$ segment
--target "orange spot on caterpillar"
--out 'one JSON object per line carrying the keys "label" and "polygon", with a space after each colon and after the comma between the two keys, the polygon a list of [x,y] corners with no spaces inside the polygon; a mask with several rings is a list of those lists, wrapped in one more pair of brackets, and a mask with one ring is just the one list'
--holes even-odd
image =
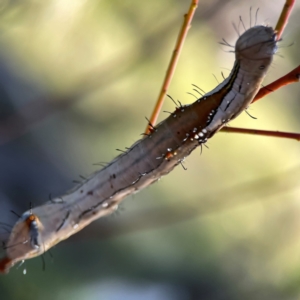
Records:
{"label": "orange spot on caterpillar", "polygon": [[172,158],[177,155],[177,152],[175,152],[168,150],[166,154],[165,153],[165,158],[166,160],[170,160]]}
{"label": "orange spot on caterpillar", "polygon": [[33,214],[31,214],[25,221],[27,226],[30,227],[32,223],[32,222],[37,221],[38,221],[38,217]]}

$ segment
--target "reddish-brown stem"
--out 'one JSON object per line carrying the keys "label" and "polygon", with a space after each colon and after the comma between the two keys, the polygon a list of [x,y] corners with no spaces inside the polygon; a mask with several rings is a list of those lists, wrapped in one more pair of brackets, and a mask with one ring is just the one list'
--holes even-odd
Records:
{"label": "reddish-brown stem", "polygon": [[[253,103],[259,100],[264,97],[268,94],[284,86],[292,83],[299,82],[300,78],[300,65],[287,74],[270,84],[265,87],[261,88],[252,102]],[[281,132],[275,131],[260,130],[252,129],[246,129],[230,127],[225,127],[220,131],[227,132],[235,133],[252,134],[259,135],[276,137],[283,138],[296,139],[294,140],[300,141],[300,134],[298,133]]]}
{"label": "reddish-brown stem", "polygon": [[[164,99],[171,82],[182,48],[195,12],[198,5],[199,0],[192,0],[188,13],[184,17],[184,21],[180,33],[179,33],[175,48],[172,55],[169,65],[159,96],[152,114],[150,118],[150,124],[155,125],[157,121],[158,116],[163,104]],[[146,134],[150,133],[151,128],[147,124]]]}
{"label": "reddish-brown stem", "polygon": [[279,18],[276,26],[275,29],[277,32],[277,40],[280,40],[283,32],[287,24],[294,5],[295,4],[295,0],[286,0],[285,4],[282,10],[281,14]]}
{"label": "reddish-brown stem", "polygon": [[254,129],[247,129],[231,127],[223,127],[221,131],[224,132],[237,133],[246,134],[250,134],[266,136],[273,137],[285,138],[292,139],[299,141],[300,141],[300,133],[281,132],[277,131],[260,130]]}
{"label": "reddish-brown stem", "polygon": [[275,91],[283,86],[296,82],[299,82],[300,76],[300,65],[287,74],[282,77],[278,79],[272,83],[260,89],[259,91],[252,102],[253,103],[264,97],[268,94]]}

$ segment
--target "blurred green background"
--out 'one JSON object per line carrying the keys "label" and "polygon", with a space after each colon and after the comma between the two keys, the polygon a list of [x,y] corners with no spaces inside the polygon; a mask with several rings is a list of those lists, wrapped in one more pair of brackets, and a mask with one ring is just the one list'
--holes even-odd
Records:
{"label": "blurred green background", "polygon": [[[207,143],[209,149],[196,150],[186,161],[187,172],[180,167],[153,186],[125,200],[118,212],[107,218],[98,220],[76,235],[57,245],[50,253],[45,253],[46,271],[40,258],[29,260],[0,279],[0,299],[77,299],[93,300],[98,299],[118,300],[122,299],[171,300],[202,299],[300,299],[300,145],[296,141],[262,137],[220,133]],[[0,8],[0,221],[13,225],[17,221],[10,209],[20,214],[29,208],[29,204],[38,205],[48,200],[48,195],[60,196],[75,185],[71,182],[98,169],[93,163],[109,161],[119,153],[113,149],[129,146],[139,138],[146,125],[145,116],[149,116],[158,94],[183,18],[190,1],[174,0],[159,1],[39,0],[1,0]],[[196,84],[206,91],[212,90],[222,78],[221,71],[227,76],[233,64],[234,56],[230,49],[218,44],[224,37],[232,45],[238,37],[231,22],[238,24],[241,15],[247,29],[250,25],[249,14],[252,5],[252,25],[255,17],[255,10],[259,8],[257,24],[275,25],[284,1],[275,0],[271,1],[205,0],[200,2],[169,92],[172,97],[186,104],[193,101],[191,84]],[[230,126],[300,132],[299,84],[284,88],[253,105],[249,111],[257,120],[244,113]],[[270,82],[286,73],[299,64],[299,3],[297,3],[265,82]],[[175,105],[167,99],[163,110],[172,111]],[[2,226],[0,236],[3,241],[9,236]],[[168,115],[161,113],[161,120]]]}

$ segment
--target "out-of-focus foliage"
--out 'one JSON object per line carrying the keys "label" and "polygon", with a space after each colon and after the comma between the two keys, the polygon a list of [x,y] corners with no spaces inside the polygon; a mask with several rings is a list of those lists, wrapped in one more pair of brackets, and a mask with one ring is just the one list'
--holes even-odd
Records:
{"label": "out-of-focus foliage", "polygon": [[[42,261],[38,258],[29,261],[0,278],[0,299],[119,299],[183,299],[298,299],[300,295],[300,234],[300,179],[299,143],[293,141],[219,133],[208,143],[209,149],[198,150],[186,160],[187,171],[179,168],[156,184],[135,196],[127,199],[117,214],[98,221],[53,249],[52,256],[45,254],[46,272],[42,272]],[[108,161],[118,154],[114,149],[129,146],[139,138],[146,125],[145,116],[149,116],[157,96],[184,14],[188,10],[189,1],[171,0],[160,1],[62,0],[5,0],[0,3],[0,204],[0,221],[13,225],[16,220],[10,209],[20,214],[28,208],[30,203],[37,205],[46,201],[50,193],[54,196],[61,195],[73,186],[72,181],[99,168],[91,164],[101,161]],[[220,73],[228,74],[235,58],[228,48],[218,45],[222,38],[233,44],[238,37],[231,23],[239,24],[240,32],[244,30],[239,20],[240,14],[246,28],[250,27],[249,14],[252,5],[252,25],[255,19],[255,10],[259,7],[257,22],[275,25],[284,1],[235,1],[201,1],[190,31],[169,94],[183,103],[190,103],[195,99],[186,93],[192,91],[192,84],[196,84],[206,91],[212,89],[222,77]],[[244,114],[234,122],[235,126],[287,131],[300,131],[299,85],[287,87],[250,107],[249,112],[259,119],[255,120]],[[269,82],[281,76],[299,64],[298,46],[289,46],[292,42],[299,43],[299,5],[292,16],[266,81]],[[174,104],[167,99],[163,110],[170,111],[174,109]],[[1,239],[7,238],[7,232],[1,227]]]}

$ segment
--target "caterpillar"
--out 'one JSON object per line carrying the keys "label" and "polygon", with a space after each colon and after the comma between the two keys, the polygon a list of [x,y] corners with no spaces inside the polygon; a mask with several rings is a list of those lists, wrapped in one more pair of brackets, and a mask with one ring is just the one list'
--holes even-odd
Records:
{"label": "caterpillar", "polygon": [[106,166],[86,179],[74,189],[65,195],[47,202],[43,205],[31,209],[23,214],[13,227],[5,247],[6,255],[0,262],[0,271],[5,274],[16,262],[35,257],[42,254],[58,243],[79,231],[96,219],[109,214],[116,210],[120,202],[129,195],[137,192],[153,183],[171,171],[185,159],[193,150],[202,145],[224,126],[239,115],[250,104],[260,87],[277,49],[276,33],[273,28],[266,26],[254,26],[243,33],[238,39],[235,46],[235,62],[229,76],[213,90],[189,105],[181,105],[166,119],[156,126],[152,128],[151,133],[135,143],[125,152],[118,156]]}

